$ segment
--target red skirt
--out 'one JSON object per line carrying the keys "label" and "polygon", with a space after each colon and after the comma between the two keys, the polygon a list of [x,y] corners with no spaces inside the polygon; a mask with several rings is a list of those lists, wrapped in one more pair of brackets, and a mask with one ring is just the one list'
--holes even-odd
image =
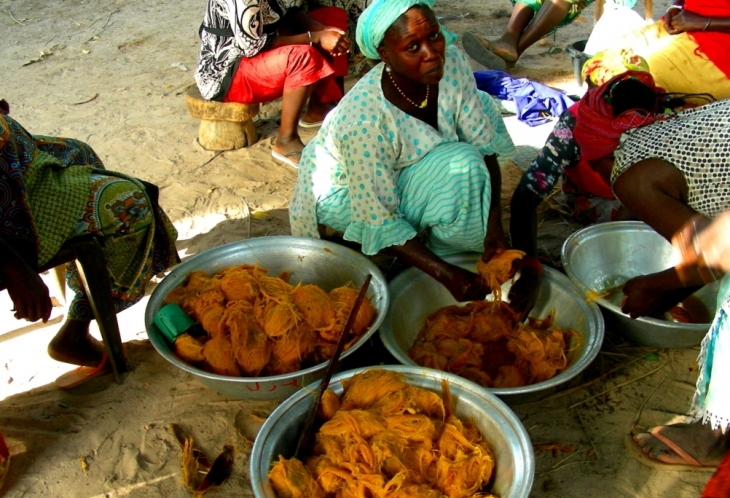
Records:
{"label": "red skirt", "polygon": [[[346,56],[334,57],[320,52],[317,48],[306,45],[289,45],[262,52],[251,58],[244,57],[239,62],[230,87],[223,101],[249,104],[271,102],[282,97],[284,90],[315,84],[313,92],[322,103],[337,101],[343,97],[342,91],[335,81],[333,76],[346,76],[348,69],[348,60]],[[347,16],[344,9],[329,7],[308,12],[308,17],[326,26],[336,27],[345,31],[347,27]]]}

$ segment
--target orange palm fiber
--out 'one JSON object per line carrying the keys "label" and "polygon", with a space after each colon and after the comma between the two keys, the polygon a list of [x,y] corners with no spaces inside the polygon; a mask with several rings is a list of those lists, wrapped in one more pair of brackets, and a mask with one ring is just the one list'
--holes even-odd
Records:
{"label": "orange palm fiber", "polygon": [[274,339],[279,339],[291,333],[299,324],[302,320],[296,307],[287,295],[285,302],[270,301],[262,308],[257,308],[257,319],[269,338]]}
{"label": "orange palm fiber", "polygon": [[368,408],[389,393],[395,391],[405,389],[409,386],[398,373],[380,369],[369,369],[348,379],[343,380],[344,393],[341,399],[342,410],[349,410],[356,407],[363,408]]}
{"label": "orange palm fiber", "polygon": [[205,310],[213,306],[225,306],[225,296],[221,290],[219,281],[211,279],[207,287],[203,290],[198,292],[197,298],[194,298],[194,304],[195,308],[193,318],[197,318],[201,317]]}
{"label": "orange palm fiber", "polygon": [[372,410],[380,412],[385,416],[408,413],[425,413],[431,418],[442,421],[445,419],[446,413],[444,403],[440,396],[428,390],[408,385],[405,389],[392,391],[379,399],[371,406]]}
{"label": "orange palm fiber", "polygon": [[235,376],[240,376],[241,373],[233,354],[232,345],[228,339],[220,337],[214,337],[205,343],[203,350],[205,359],[204,363],[207,370],[220,375]]}
{"label": "orange palm fiber", "polygon": [[335,414],[340,408],[340,400],[336,393],[330,389],[326,389],[322,396],[318,410],[318,416],[324,420],[329,420],[333,418]]}
{"label": "orange palm fiber", "polygon": [[203,353],[204,344],[196,338],[187,334],[181,334],[175,338],[173,346],[175,354],[188,363],[196,363],[204,361],[205,357]]}
{"label": "orange palm fiber", "polygon": [[494,467],[494,458],[490,448],[483,440],[478,430],[473,425],[464,423],[455,417],[450,417],[444,425],[438,444],[440,454],[437,465],[437,479],[438,487],[450,498],[459,498],[471,496],[488,484]]}
{"label": "orange palm fiber", "polygon": [[[334,304],[335,312],[335,329],[333,342],[336,342],[347,320],[349,313],[353,306],[359,290],[349,286],[344,286],[332,290],[329,294]],[[377,311],[368,298],[364,299],[356,316],[351,333],[354,336],[358,336],[364,333],[372,323]]]}
{"label": "orange palm fiber", "polygon": [[303,322],[288,333],[272,341],[272,356],[284,364],[296,364],[300,370],[301,362],[306,359],[309,355],[317,338],[316,334],[307,323]]}
{"label": "orange palm fiber", "polygon": [[335,314],[334,304],[328,294],[318,286],[309,284],[311,285],[299,285],[291,291],[291,296],[294,303],[305,320],[313,330],[326,329],[330,329],[334,326]]}
{"label": "orange palm fiber", "polygon": [[385,426],[381,418],[376,412],[364,409],[353,409],[349,410],[341,409],[335,415],[332,419],[324,423],[318,432],[323,436],[336,437],[345,440],[353,438],[367,439],[385,430]]}
{"label": "orange palm fiber", "polygon": [[206,332],[212,337],[221,337],[226,335],[229,333],[226,321],[226,308],[220,304],[214,303],[203,310],[198,319]]}
{"label": "orange palm fiber", "polygon": [[262,276],[258,280],[259,287],[262,295],[267,302],[287,303],[291,302],[291,293],[294,287],[287,282],[277,277]]}
{"label": "orange palm fiber", "polygon": [[267,376],[273,376],[289,374],[297,371],[301,370],[301,366],[297,363],[284,363],[282,362],[272,355],[270,360],[267,364],[262,372],[262,375]]}
{"label": "orange palm fiber", "polygon": [[506,336],[516,327],[518,316],[507,303],[500,301],[491,302],[485,301],[475,301],[467,305],[473,312],[471,327],[468,336],[469,339],[483,343],[496,340]]}
{"label": "orange palm fiber", "polygon": [[480,260],[476,263],[477,272],[482,278],[484,282],[492,291],[495,301],[501,301],[501,285],[509,280],[514,275],[515,269],[514,262],[523,258],[526,253],[515,249],[509,249],[496,252],[492,258],[487,262]]}
{"label": "orange palm fiber", "polygon": [[227,301],[246,300],[251,301],[259,295],[258,278],[250,272],[248,268],[234,267],[231,271],[227,271],[222,274],[215,275],[220,281],[220,287]]}
{"label": "orange palm fiber", "polygon": [[432,342],[420,342],[422,343],[414,344],[408,351],[409,357],[415,361],[419,365],[427,368],[431,368],[443,371],[446,371],[449,359],[440,353]]}
{"label": "orange palm fiber", "polygon": [[270,481],[278,497],[279,498],[324,498],[324,493],[302,462],[294,458],[286,460],[279,455],[279,461],[273,464],[272,468],[268,475]]}
{"label": "orange palm fiber", "polygon": [[231,343],[237,363],[246,375],[255,377],[259,375],[270,360],[272,351],[272,345],[263,329],[258,324],[252,315],[241,313],[230,313],[227,318],[227,324],[230,330]]}

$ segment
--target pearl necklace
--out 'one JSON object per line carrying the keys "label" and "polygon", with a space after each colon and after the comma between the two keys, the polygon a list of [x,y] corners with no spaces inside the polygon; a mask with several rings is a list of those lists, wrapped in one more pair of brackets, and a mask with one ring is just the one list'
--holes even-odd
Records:
{"label": "pearl necklace", "polygon": [[405,99],[411,104],[416,107],[420,109],[424,109],[428,104],[430,85],[426,85],[426,94],[424,100],[419,104],[417,104],[407,96],[405,94],[399,87],[395,82],[391,72],[390,71],[386,71],[393,85],[400,95]]}

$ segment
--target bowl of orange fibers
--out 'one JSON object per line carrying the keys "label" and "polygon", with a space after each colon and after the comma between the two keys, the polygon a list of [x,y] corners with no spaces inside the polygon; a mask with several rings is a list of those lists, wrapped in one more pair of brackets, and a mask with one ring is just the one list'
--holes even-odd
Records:
{"label": "bowl of orange fibers", "polygon": [[[596,304],[587,301],[585,297],[565,275],[548,267],[543,267],[543,276],[536,303],[530,314],[531,318],[542,320],[553,314],[552,322],[545,320],[544,325],[549,326],[545,337],[551,337],[551,331],[558,329],[566,332],[562,349],[562,364],[552,372],[552,377],[516,387],[494,387],[499,379],[494,372],[489,372],[492,381],[478,377],[492,365],[484,363],[481,367],[469,370],[469,374],[476,374],[473,380],[504,400],[512,404],[535,401],[557,391],[558,387],[575,377],[595,359],[602,344],[604,332],[603,318]],[[415,268],[410,268],[400,274],[389,283],[391,306],[379,332],[383,343],[392,355],[402,364],[412,366],[419,365],[409,354],[428,318],[448,306],[457,305],[468,311],[471,307],[479,308],[492,306],[489,302],[457,303],[451,294],[433,278]],[[481,255],[474,253],[464,253],[444,257],[446,261],[474,272]],[[484,348],[484,353],[501,354],[507,359],[510,355],[493,348],[501,348],[499,341],[482,343],[469,332],[470,342],[475,348]],[[503,300],[508,294],[510,281],[502,286]],[[493,357],[484,354],[484,362]],[[500,377],[503,371],[502,366],[499,370]],[[514,361],[521,360],[519,354]],[[506,381],[501,385],[511,385]],[[450,363],[445,366],[448,371]]]}
{"label": "bowl of orange fibers", "polygon": [[[452,489],[463,484],[476,487],[487,482],[486,486],[473,491],[488,491],[502,498],[528,498],[534,479],[535,459],[528,433],[517,416],[497,397],[462,377],[432,369],[399,365],[389,365],[345,371],[332,377],[329,387],[340,399],[339,410],[344,412],[337,425],[337,413],[318,430],[319,445],[303,454],[304,463],[320,475],[317,486],[307,486],[308,492],[288,496],[325,496],[318,487],[357,488],[359,484],[371,491],[361,496],[389,496],[399,497],[426,496],[465,496]],[[309,408],[319,385],[314,383],[285,401],[269,416],[256,437],[250,459],[250,478],[255,498],[279,498],[275,487],[281,487],[275,463],[292,458]],[[453,474],[472,473],[483,462],[480,448],[464,442],[458,457],[448,455],[450,443],[476,440],[490,455],[490,476],[480,475],[480,482],[468,478],[460,479]],[[418,414],[421,407],[427,411],[437,430],[420,430],[424,417]],[[340,433],[344,445],[356,444],[359,450],[337,452]],[[378,385],[366,387],[358,379],[376,374]],[[436,403],[429,397],[425,403],[413,400],[422,398],[422,390],[428,391],[427,395],[444,401]],[[432,436],[439,442],[426,445],[429,449],[424,457],[419,450]],[[385,422],[372,424],[366,422],[386,414],[390,416]],[[320,455],[324,448],[336,449],[332,458]],[[461,424],[463,437],[452,437],[455,427]],[[422,484],[431,490],[418,489],[415,476],[421,475]],[[397,376],[397,381],[381,379],[383,373]],[[459,422],[452,423],[447,413],[450,408]],[[451,399],[444,395],[443,380],[447,383]],[[389,403],[390,396],[398,397],[397,402]],[[370,406],[367,410],[361,407],[364,400]],[[300,488],[307,482],[292,482]],[[343,424],[351,429],[340,432]],[[333,465],[344,468],[329,470]],[[353,395],[358,383],[359,393]],[[434,457],[437,448],[441,454]],[[395,438],[389,431],[397,432]]]}
{"label": "bowl of orange fibers", "polygon": [[[304,286],[311,284],[318,286],[325,293],[344,286],[353,287],[355,293],[361,287],[368,275],[373,275],[366,296],[376,312],[370,325],[355,342],[348,345],[341,355],[341,369],[347,367],[347,358],[368,341],[383,321],[389,305],[389,294],[385,278],[376,265],[363,255],[349,248],[325,240],[284,236],[270,236],[241,241],[221,246],[198,254],[174,268],[153,291],[145,311],[145,325],[151,343],[163,357],[178,368],[189,373],[203,384],[218,392],[234,398],[253,400],[283,400],[310,383],[322,378],[328,361],[312,362],[298,370],[279,374],[270,373],[266,370],[248,375],[242,365],[240,370],[228,375],[216,373],[206,366],[183,361],[176,353],[176,347],[163,334],[154,322],[154,317],[169,299],[190,283],[189,275],[213,276],[222,270],[244,265],[254,265],[273,278],[285,273],[292,288],[300,283]],[[211,336],[206,345],[219,339]],[[244,310],[243,315],[252,315],[251,310]],[[202,326],[207,325],[203,317]]]}

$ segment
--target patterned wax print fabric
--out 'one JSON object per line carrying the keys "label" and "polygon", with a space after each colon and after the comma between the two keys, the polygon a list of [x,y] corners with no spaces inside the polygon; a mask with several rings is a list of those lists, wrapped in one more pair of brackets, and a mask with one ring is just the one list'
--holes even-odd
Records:
{"label": "patterned wax print fabric", "polygon": [[301,7],[303,0],[207,0],[203,21],[203,25],[213,31],[219,30],[223,32],[230,31],[232,36],[217,34],[201,28],[200,32],[201,42],[199,61],[194,76],[202,97],[209,100],[220,100],[226,93],[236,64],[241,57],[252,57],[273,44],[275,34],[272,25],[279,21],[289,9]]}
{"label": "patterned wax print fabric", "polygon": [[[175,246],[176,232],[160,207],[151,210],[152,203],[140,181],[122,174],[106,171],[98,157],[88,145],[72,139],[31,135],[9,116],[0,116],[0,188],[6,195],[0,197],[0,235],[33,268],[40,268],[54,255],[69,238],[89,233],[101,236],[99,240],[108,265],[115,301],[135,302],[150,277],[179,261]],[[69,318],[91,318],[86,296],[78,295],[81,286],[71,286],[78,293],[69,311]],[[97,175],[121,185],[122,189],[103,189]],[[80,282],[76,267],[69,265],[68,281]],[[87,312],[74,312],[86,308]]]}
{"label": "patterned wax print fabric", "polygon": [[[398,184],[403,169],[418,163],[440,145],[463,142],[475,147],[480,156],[496,154],[503,159],[511,157],[516,151],[496,105],[488,94],[477,90],[467,58],[454,45],[446,48],[444,75],[438,86],[438,130],[407,114],[390,103],[383,95],[381,83],[384,65],[380,64],[367,73],[345,96],[338,106],[328,116],[318,134],[304,148],[298,178],[290,205],[290,218],[293,236],[318,237],[319,205],[328,203],[328,212],[332,216],[332,199],[346,198],[348,202],[339,204],[340,219],[347,220],[343,236],[347,240],[360,243],[365,254],[375,254],[385,247],[402,244],[414,237],[420,229],[406,220],[414,218],[405,213]],[[470,197],[466,195],[453,195],[454,199]],[[478,209],[474,206],[464,206],[464,210]]]}
{"label": "patterned wax print fabric", "polygon": [[554,192],[555,185],[560,181],[562,195],[555,198],[556,202],[564,209],[567,214],[583,225],[599,222],[611,221],[620,207],[620,202],[615,199],[609,199],[591,194],[582,190],[571,181],[569,177],[565,175],[566,169],[576,167],[580,159],[580,150],[571,132],[575,124],[575,116],[568,110],[561,115],[542,149],[522,176],[515,192],[526,190],[533,192],[539,199],[543,201]]}
{"label": "patterned wax print fabric", "polygon": [[699,373],[695,393],[690,411],[690,415],[697,420],[702,420],[704,424],[709,424],[714,429],[721,429],[725,432],[730,425],[730,393],[728,389],[730,385],[730,361],[726,360],[730,357],[730,274],[726,274],[722,281],[717,298],[717,310],[712,324],[701,345],[701,351],[698,359]]}
{"label": "patterned wax print fabric", "polygon": [[723,100],[695,108],[680,111],[669,119],[656,121],[649,125],[631,130],[622,136],[620,145],[615,154],[615,162],[611,177],[612,186],[619,176],[635,164],[646,159],[657,158],[671,163],[683,174],[688,186],[687,204],[700,214],[712,218],[730,207],[730,100]]}
{"label": "patterned wax print fabric", "polygon": [[[128,286],[121,286],[113,277],[111,281],[112,299],[117,313],[130,307],[144,297],[145,286],[153,276],[161,273],[173,263],[177,263],[176,252],[168,235],[175,232],[161,208],[154,206],[137,183],[121,177],[101,173],[97,171],[91,175],[88,197],[71,236],[79,236],[91,234],[101,237],[114,237],[148,233],[152,228],[160,232],[155,234],[156,243],[144,249],[144,264],[137,279]],[[83,288],[76,263],[72,262],[66,265],[66,280],[74,295],[68,309],[68,318],[76,320],[89,320],[93,318],[93,312]],[[155,227],[155,216],[161,222]]]}
{"label": "patterned wax print fabric", "polygon": [[[646,60],[657,85],[669,92],[694,94],[701,93],[711,94],[716,100],[730,98],[730,33],[704,32],[669,34],[665,28],[662,19],[643,28],[629,32],[616,41],[616,46],[630,47],[632,51]],[[692,100],[696,103],[701,104],[707,100]],[[730,5],[727,0],[716,3]],[[690,10],[687,3],[684,8]]]}

